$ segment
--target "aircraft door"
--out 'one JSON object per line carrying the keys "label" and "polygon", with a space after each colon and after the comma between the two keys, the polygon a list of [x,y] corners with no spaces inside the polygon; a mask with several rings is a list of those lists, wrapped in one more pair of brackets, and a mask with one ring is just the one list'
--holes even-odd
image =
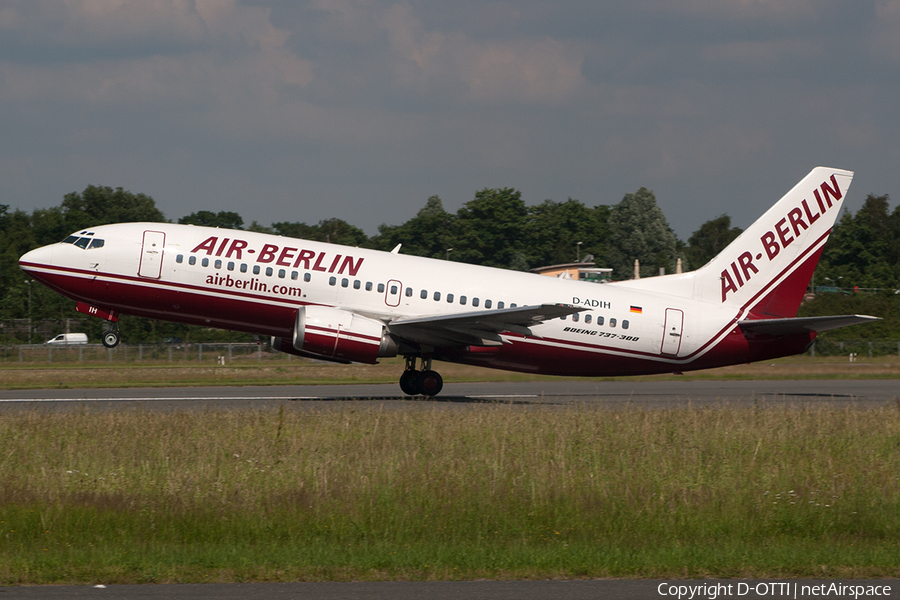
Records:
{"label": "aircraft door", "polygon": [[680,349],[683,330],[683,320],[684,314],[682,310],[678,309],[666,308],[665,322],[661,350],[661,354],[673,355],[677,355]]}
{"label": "aircraft door", "polygon": [[143,240],[139,268],[139,276],[150,278],[159,279],[161,275],[164,243],[165,243],[165,233],[156,231],[145,231],[143,235]]}
{"label": "aircraft door", "polygon": [[396,307],[400,304],[402,289],[402,283],[395,280],[389,280],[386,285],[385,296],[385,302],[387,306]]}

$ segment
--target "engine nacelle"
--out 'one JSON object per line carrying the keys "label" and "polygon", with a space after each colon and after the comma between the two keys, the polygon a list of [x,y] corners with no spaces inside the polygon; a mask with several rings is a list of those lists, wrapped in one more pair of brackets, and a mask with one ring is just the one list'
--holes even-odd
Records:
{"label": "engine nacelle", "polygon": [[272,346],[277,350],[297,355],[341,362],[357,362],[375,364],[378,357],[391,357],[397,355],[397,345],[387,333],[385,325],[380,321],[335,308],[316,306],[306,306],[298,309],[292,340],[276,337],[272,338]]}

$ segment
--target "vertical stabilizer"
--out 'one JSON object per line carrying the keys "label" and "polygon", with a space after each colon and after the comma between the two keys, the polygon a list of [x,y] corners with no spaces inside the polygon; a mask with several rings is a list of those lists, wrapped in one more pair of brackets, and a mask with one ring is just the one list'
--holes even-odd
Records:
{"label": "vertical stabilizer", "polygon": [[749,318],[794,317],[814,271],[823,247],[839,214],[853,176],[853,172],[830,168],[818,167],[813,170],[714,259],[693,274],[694,296],[709,302],[738,307],[749,312]]}

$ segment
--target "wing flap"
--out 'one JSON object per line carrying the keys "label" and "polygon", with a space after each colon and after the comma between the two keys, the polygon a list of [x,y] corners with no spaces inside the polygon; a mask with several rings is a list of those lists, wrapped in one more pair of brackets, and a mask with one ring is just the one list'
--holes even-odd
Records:
{"label": "wing flap", "polygon": [[410,341],[437,346],[464,345],[492,346],[504,343],[500,333],[509,332],[527,336],[535,336],[530,328],[546,321],[583,311],[588,309],[571,305],[559,304],[538,305],[420,317],[402,317],[389,322],[388,327],[391,334]]}
{"label": "wing flap", "polygon": [[864,315],[839,315],[835,316],[803,317],[772,319],[749,320],[739,321],[738,324],[744,332],[781,336],[813,331],[818,332],[879,320],[880,318]]}

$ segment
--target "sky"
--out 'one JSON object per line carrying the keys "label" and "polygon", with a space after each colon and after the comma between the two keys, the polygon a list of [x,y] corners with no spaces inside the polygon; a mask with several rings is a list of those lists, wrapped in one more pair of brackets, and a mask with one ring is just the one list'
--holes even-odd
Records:
{"label": "sky", "polygon": [[868,194],[900,196],[900,0],[457,0],[453,2],[374,0],[0,0],[0,204],[27,211],[59,205],[64,195],[96,184],[150,195],[170,220],[201,210],[238,212],[247,224],[341,218],[373,235],[380,224],[400,224],[413,217],[431,195],[439,195],[447,211],[454,212],[483,188],[516,187],[528,205],[574,198],[589,206],[614,204],[641,187],[652,189],[672,228],[683,241],[705,221],[727,213],[735,226],[747,227],[814,167],[821,165],[856,171],[846,205],[855,212]]}

